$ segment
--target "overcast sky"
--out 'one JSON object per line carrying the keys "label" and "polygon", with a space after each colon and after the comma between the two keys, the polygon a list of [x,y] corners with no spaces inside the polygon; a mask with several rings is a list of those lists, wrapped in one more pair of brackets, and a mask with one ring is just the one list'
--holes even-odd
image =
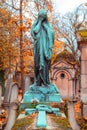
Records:
{"label": "overcast sky", "polygon": [[87,3],[87,0],[54,0],[55,2],[55,7],[57,11],[63,14],[67,13],[67,12],[71,11],[78,6],[83,3]]}

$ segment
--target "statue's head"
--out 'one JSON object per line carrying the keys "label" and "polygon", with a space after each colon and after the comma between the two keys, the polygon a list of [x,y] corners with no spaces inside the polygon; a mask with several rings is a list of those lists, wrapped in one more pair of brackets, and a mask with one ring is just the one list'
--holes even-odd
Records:
{"label": "statue's head", "polygon": [[41,9],[38,14],[38,18],[43,18],[43,20],[47,20],[47,11],[43,9]]}

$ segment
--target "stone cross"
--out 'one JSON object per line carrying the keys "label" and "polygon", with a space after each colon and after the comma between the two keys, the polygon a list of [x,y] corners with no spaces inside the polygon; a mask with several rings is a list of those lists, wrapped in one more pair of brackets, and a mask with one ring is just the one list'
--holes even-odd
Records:
{"label": "stone cross", "polygon": [[61,116],[61,113],[59,112],[59,108],[53,108],[50,106],[44,104],[40,104],[36,106],[36,109],[33,108],[25,109],[25,114],[28,115],[29,115],[35,112],[38,112],[37,122],[36,123],[36,127],[41,128],[46,128],[47,126],[46,116],[46,112],[51,113],[53,113],[59,116]]}

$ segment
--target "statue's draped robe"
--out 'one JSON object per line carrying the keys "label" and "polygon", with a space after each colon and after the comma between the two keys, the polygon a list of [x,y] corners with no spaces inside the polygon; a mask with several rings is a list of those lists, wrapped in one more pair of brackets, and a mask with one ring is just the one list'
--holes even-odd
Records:
{"label": "statue's draped robe", "polygon": [[40,86],[42,84],[46,85],[50,83],[49,78],[49,71],[51,62],[52,52],[52,48],[54,41],[54,33],[49,23],[47,22],[49,21],[41,23],[41,20],[40,22],[39,17],[34,23],[31,30],[31,35],[33,36],[34,40],[34,53],[35,69],[35,76],[36,84]]}

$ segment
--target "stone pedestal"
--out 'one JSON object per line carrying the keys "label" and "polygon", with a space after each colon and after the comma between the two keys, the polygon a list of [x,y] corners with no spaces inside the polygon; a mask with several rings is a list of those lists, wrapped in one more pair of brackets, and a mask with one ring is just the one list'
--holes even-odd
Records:
{"label": "stone pedestal", "polygon": [[54,84],[50,84],[47,86],[36,86],[35,84],[31,84],[33,85],[29,86],[29,90],[28,91],[24,93],[23,99],[20,105],[20,110],[23,109],[24,109],[28,108],[29,104],[34,102],[38,102],[39,104],[42,103],[48,104],[52,102],[57,102],[58,103],[62,102],[62,100],[60,94],[60,93],[57,86]]}
{"label": "stone pedestal", "polygon": [[78,42],[78,46],[81,52],[81,100],[83,104],[83,117],[87,117],[87,41],[85,40],[80,41]]}
{"label": "stone pedestal", "polygon": [[25,92],[23,100],[23,102],[31,102],[36,99],[37,100],[40,102],[61,102],[61,99],[59,91],[56,85],[54,84],[50,84],[47,86],[37,86],[34,84],[30,86],[28,91],[26,92]]}
{"label": "stone pedestal", "polygon": [[[24,93],[23,99],[20,106],[20,110],[24,110],[25,108],[25,116],[28,115],[32,114],[32,113],[36,112],[38,113],[37,124],[36,122],[36,127],[41,128],[45,128],[47,127],[46,116],[46,112],[52,113],[58,115],[56,116],[61,116],[61,113],[59,112],[59,108],[53,108],[49,105],[46,105],[52,102],[55,102],[60,103],[62,100],[58,89],[56,85],[54,84],[50,84],[46,86],[45,85],[39,86],[35,85],[37,84],[31,84],[33,85],[29,86],[29,90],[28,91]],[[37,104],[34,108],[31,108],[29,107],[29,103],[35,103],[33,102],[37,102],[38,106]]]}

